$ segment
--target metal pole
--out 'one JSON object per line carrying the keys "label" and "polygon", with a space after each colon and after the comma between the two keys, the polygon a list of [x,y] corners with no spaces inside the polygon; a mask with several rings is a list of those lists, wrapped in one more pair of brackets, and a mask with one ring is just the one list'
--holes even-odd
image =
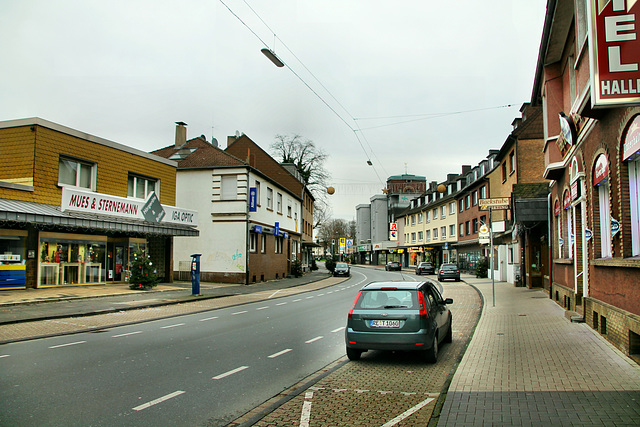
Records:
{"label": "metal pole", "polygon": [[494,252],[493,251],[493,242],[492,219],[492,209],[493,208],[489,207],[489,221],[490,227],[489,225],[490,237],[490,263],[492,283],[493,305],[494,308],[495,306],[495,289],[494,270],[493,266],[494,262],[493,257]]}

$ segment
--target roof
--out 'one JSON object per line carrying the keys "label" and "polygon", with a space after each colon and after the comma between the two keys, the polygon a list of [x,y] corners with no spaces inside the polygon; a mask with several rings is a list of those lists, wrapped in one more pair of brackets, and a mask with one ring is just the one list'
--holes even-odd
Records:
{"label": "roof", "polygon": [[387,180],[387,181],[396,180],[407,180],[422,181],[426,181],[426,177],[409,174],[404,174],[400,175],[390,176]]}
{"label": "roof", "polygon": [[5,199],[0,199],[0,221],[5,221],[35,225],[39,229],[72,228],[93,229],[108,232],[120,232],[179,236],[199,236],[199,231],[191,226],[168,223],[152,223],[140,220],[72,212],[62,212],[59,207],[45,204]]}
{"label": "roof", "polygon": [[187,169],[240,166],[245,167],[249,165],[247,163],[217,147],[208,142],[202,137],[198,137],[187,141],[184,145],[177,147],[173,145],[151,152],[154,154],[169,159],[175,158],[178,164],[178,170]]}

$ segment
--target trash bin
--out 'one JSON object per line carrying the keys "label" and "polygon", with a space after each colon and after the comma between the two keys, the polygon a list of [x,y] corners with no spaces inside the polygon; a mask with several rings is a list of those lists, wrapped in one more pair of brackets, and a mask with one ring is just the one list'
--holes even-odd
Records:
{"label": "trash bin", "polygon": [[191,270],[192,292],[192,296],[200,295],[200,258],[202,254],[192,254]]}

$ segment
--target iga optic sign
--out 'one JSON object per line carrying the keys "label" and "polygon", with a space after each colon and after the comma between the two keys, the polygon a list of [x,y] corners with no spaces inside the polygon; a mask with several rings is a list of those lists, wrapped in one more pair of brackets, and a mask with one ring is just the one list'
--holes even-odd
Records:
{"label": "iga optic sign", "polygon": [[636,0],[589,0],[589,16],[591,85],[591,98],[593,107],[607,107],[632,104],[640,102],[640,41],[638,33],[639,27],[640,3]]}

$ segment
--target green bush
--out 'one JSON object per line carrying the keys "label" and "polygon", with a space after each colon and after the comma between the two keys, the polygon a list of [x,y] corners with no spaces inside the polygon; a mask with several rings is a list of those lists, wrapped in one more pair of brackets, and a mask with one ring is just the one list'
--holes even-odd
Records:
{"label": "green bush", "polygon": [[310,267],[311,271],[315,271],[319,269],[319,268],[315,259],[316,258],[313,258]]}
{"label": "green bush", "polygon": [[301,262],[297,259],[293,261],[291,268],[291,274],[295,277],[301,277],[303,273],[302,270]]}
{"label": "green bush", "polygon": [[488,276],[488,262],[487,258],[482,257],[477,263],[477,264],[475,272],[477,278],[487,278]]}
{"label": "green bush", "polygon": [[336,263],[334,259],[328,256],[325,262],[325,266],[329,271],[332,275],[334,273],[335,269]]}

